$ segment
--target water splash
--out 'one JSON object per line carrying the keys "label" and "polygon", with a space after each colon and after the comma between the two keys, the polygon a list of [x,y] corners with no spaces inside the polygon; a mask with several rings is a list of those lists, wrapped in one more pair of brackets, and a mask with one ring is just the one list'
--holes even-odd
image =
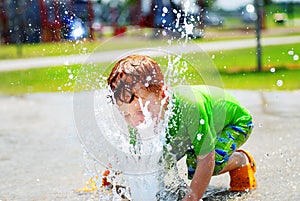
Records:
{"label": "water splash", "polygon": [[279,87],[283,86],[283,81],[281,80],[277,80],[276,85]]}
{"label": "water splash", "polygon": [[273,67],[271,69],[270,67],[270,72],[273,73],[277,70]]}
{"label": "water splash", "polygon": [[154,130],[154,121],[153,121],[151,112],[148,109],[148,105],[149,107],[150,102],[149,100],[145,102],[145,105],[143,105],[143,102],[141,98],[138,98],[139,104],[141,109],[144,116],[144,122],[141,123],[136,127],[140,130],[144,130],[150,127],[151,127],[151,129],[147,131],[148,133],[152,131],[150,130]]}
{"label": "water splash", "polygon": [[294,61],[298,61],[299,59],[299,55],[295,55],[297,54],[293,55],[293,59]]}
{"label": "water splash", "polygon": [[[164,113],[160,112],[159,116],[164,115],[165,121],[160,122],[155,133],[153,128],[154,122],[148,109],[149,103],[147,100],[144,104],[140,98],[139,103],[145,117],[145,121],[136,130],[128,129],[128,125],[124,121],[123,116],[118,112],[118,108],[107,99],[110,95],[109,91],[97,90],[92,93],[83,93],[82,101],[90,100],[89,94],[94,98],[94,112],[98,127],[94,130],[87,127],[85,121],[90,122],[88,117],[84,118],[89,112],[85,112],[86,107],[81,107],[83,115],[80,115],[80,120],[84,128],[84,135],[80,137],[90,152],[86,153],[98,159],[93,161],[94,170],[88,169],[89,175],[94,178],[102,172],[104,167],[108,167],[114,175],[109,178],[113,188],[108,190],[101,188],[101,177],[98,176],[97,185],[99,200],[113,199],[114,200],[120,198],[120,193],[131,200],[155,200],[158,198],[161,200],[174,200],[174,196],[182,197],[184,192],[189,188],[180,177],[175,166],[171,169],[165,169],[165,166],[170,166],[170,163],[176,164],[176,158],[174,161],[166,160],[162,160],[162,151],[165,144],[165,130],[169,118],[172,113],[172,105],[168,105],[168,110]],[[182,83],[181,77],[185,80],[184,74],[187,72],[187,65],[183,65],[183,69],[179,69],[179,64],[182,65],[181,56],[169,56],[167,71],[170,76],[166,81],[171,84],[173,79]],[[166,87],[164,88],[166,96],[162,101],[161,105],[164,105],[170,97],[171,91]],[[103,81],[107,77],[99,77],[99,86],[104,87],[106,86]],[[89,105],[88,101],[87,103],[79,105]],[[134,135],[134,143],[131,141]],[[159,178],[164,178],[164,180],[159,180]],[[176,73],[173,72],[176,67]],[[123,187],[117,189],[117,186]],[[121,189],[122,193],[117,191]]]}
{"label": "water splash", "polygon": [[[83,72],[76,77],[77,84],[81,90],[87,90],[94,89],[90,92],[84,92],[74,98],[75,101],[76,121],[78,132],[85,149],[93,162],[87,173],[94,178],[98,177],[97,182],[98,200],[120,200],[122,196],[134,201],[153,200],[181,200],[189,190],[189,188],[185,181],[180,177],[176,163],[177,161],[175,156],[168,153],[171,148],[167,145],[165,139],[165,128],[167,128],[169,118],[173,115],[172,108],[172,104],[168,104],[167,109],[165,113],[160,112],[159,116],[164,115],[165,121],[159,122],[157,131],[153,128],[154,122],[148,109],[149,103],[143,103],[139,100],[140,105],[146,118],[144,122],[136,129],[129,129],[123,118],[116,107],[111,103],[111,99],[105,97],[111,97],[109,90],[104,90],[107,86],[106,82],[107,78],[100,73],[97,65],[88,63]],[[204,65],[206,70],[209,65],[205,59],[209,60],[209,56],[203,57],[197,55],[191,56],[189,60],[183,55],[184,51],[182,51],[178,54],[165,51],[163,59],[167,58],[167,62],[166,66],[161,66],[164,71],[166,87],[164,89],[166,96],[162,101],[162,106],[172,94],[170,88],[175,85],[188,84],[190,80],[194,80],[198,72],[191,71],[190,61],[197,61],[197,65]],[[184,50],[189,39],[185,33],[189,33],[194,26],[186,20],[184,27],[191,30],[183,30],[184,36],[179,48]],[[102,172],[108,168],[112,173],[107,177],[112,184],[112,188],[101,188],[102,182]],[[167,29],[160,32],[168,39],[164,41],[169,45],[178,44],[177,37],[173,37]],[[186,5],[185,13],[188,13],[192,5]],[[208,78],[209,81],[213,80],[211,74],[213,68],[211,68]],[[145,81],[144,86],[147,87],[151,77]],[[178,12],[176,17],[180,17],[183,12]],[[155,55],[160,51],[155,50]],[[148,56],[152,52],[148,50]],[[206,71],[203,71],[205,76]]]}
{"label": "water splash", "polygon": [[292,58],[294,61],[298,61],[299,59],[299,55],[295,53],[294,49],[292,47],[292,49],[288,51],[288,55],[292,56]]}

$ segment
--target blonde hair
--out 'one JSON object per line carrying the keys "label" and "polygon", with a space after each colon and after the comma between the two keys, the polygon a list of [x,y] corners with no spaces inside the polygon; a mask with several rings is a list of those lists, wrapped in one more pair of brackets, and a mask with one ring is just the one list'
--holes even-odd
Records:
{"label": "blonde hair", "polygon": [[108,79],[108,84],[113,92],[114,94],[114,98],[118,101],[129,103],[133,100],[135,95],[134,92],[136,85],[139,84],[138,87],[142,87],[152,92],[158,93],[162,88],[164,84],[164,77],[158,64],[154,60],[147,56],[139,55],[130,55],[118,61],[113,68],[111,73]]}

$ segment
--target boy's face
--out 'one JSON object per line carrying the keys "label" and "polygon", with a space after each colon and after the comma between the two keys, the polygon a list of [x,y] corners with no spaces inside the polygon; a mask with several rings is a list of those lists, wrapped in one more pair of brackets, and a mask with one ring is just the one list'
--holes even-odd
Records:
{"label": "boy's face", "polygon": [[140,89],[136,91],[133,101],[129,103],[126,103],[118,102],[119,110],[120,112],[124,117],[129,126],[137,128],[140,124],[145,122],[145,119],[148,113],[151,115],[152,120],[156,121],[159,115],[161,107],[161,99],[162,101],[161,95],[159,95],[153,92],[150,92],[144,89]]}

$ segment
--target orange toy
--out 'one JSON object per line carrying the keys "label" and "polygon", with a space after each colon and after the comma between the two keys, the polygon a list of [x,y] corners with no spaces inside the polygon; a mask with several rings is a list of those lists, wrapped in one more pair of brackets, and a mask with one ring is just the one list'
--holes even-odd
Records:
{"label": "orange toy", "polygon": [[87,183],[87,185],[83,187],[76,190],[76,192],[81,193],[89,193],[94,191],[98,189],[97,188],[95,180],[99,179],[98,178],[97,175],[94,179],[93,176]]}
{"label": "orange toy", "polygon": [[[76,192],[81,193],[88,193],[93,192],[97,190],[98,190],[96,183],[98,180],[98,176],[97,176],[90,178],[90,179],[87,183],[87,185],[83,187],[76,190]],[[110,181],[109,183],[107,177],[109,176],[110,172],[109,170],[105,170],[102,175],[102,181],[101,179],[102,183],[101,188],[108,187],[111,185]]]}
{"label": "orange toy", "polygon": [[237,152],[242,152],[248,157],[249,161],[250,162],[246,165],[242,167],[236,169],[229,172],[231,180],[230,183],[230,191],[246,191],[255,189],[257,185],[256,183],[256,179],[254,175],[254,174],[256,171],[256,164],[252,156],[247,151],[243,150],[237,150]]}
{"label": "orange toy", "polygon": [[111,184],[112,183],[108,182],[107,177],[110,173],[110,171],[109,170],[105,170],[102,175],[102,186],[100,187],[105,187],[111,185]]}

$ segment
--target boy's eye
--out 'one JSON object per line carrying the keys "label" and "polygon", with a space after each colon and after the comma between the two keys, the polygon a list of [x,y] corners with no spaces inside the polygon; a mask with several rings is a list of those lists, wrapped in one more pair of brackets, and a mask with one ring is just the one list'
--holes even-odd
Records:
{"label": "boy's eye", "polygon": [[125,103],[130,104],[136,97],[137,96],[133,93],[127,92],[122,95],[124,96],[120,96],[120,100]]}
{"label": "boy's eye", "polygon": [[115,90],[114,94],[115,98],[121,102],[129,104],[130,103],[137,97],[135,94],[136,93],[133,93],[131,89],[124,86],[123,85],[125,84],[121,84],[120,83],[121,87],[119,87]]}

